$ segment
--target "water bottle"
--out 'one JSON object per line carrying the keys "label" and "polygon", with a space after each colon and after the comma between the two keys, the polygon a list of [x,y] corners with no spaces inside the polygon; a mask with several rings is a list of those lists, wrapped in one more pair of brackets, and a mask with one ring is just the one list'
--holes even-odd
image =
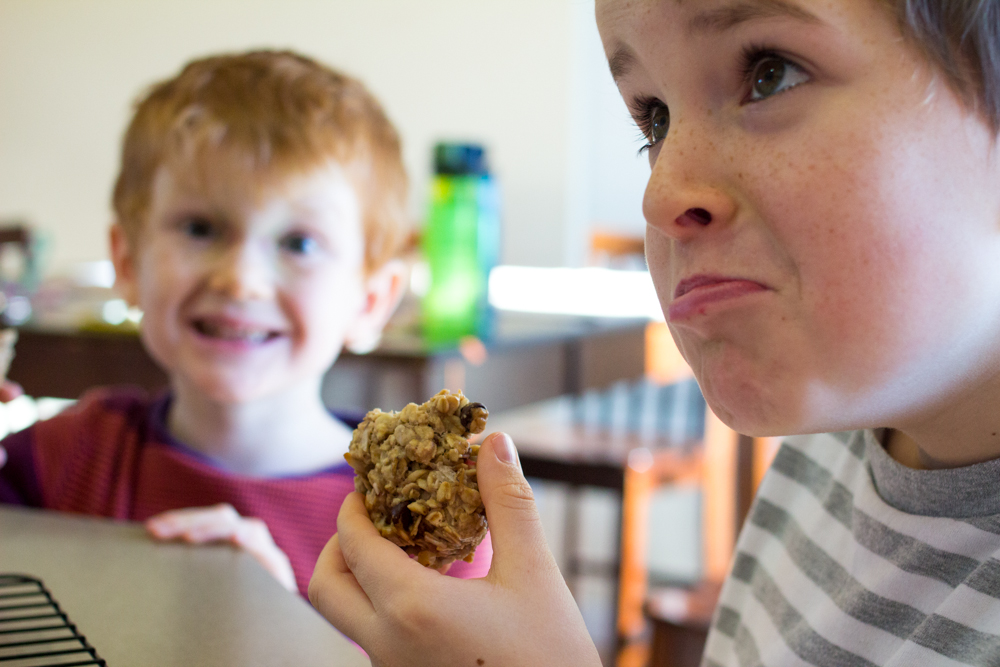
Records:
{"label": "water bottle", "polygon": [[434,177],[432,181],[428,213],[422,244],[430,274],[430,285],[422,304],[422,319],[424,335],[432,343],[452,342],[466,335],[487,336],[492,320],[492,313],[487,301],[488,273],[498,263],[500,244],[499,198],[495,182],[489,172],[483,147],[475,144],[438,143],[434,151]]}

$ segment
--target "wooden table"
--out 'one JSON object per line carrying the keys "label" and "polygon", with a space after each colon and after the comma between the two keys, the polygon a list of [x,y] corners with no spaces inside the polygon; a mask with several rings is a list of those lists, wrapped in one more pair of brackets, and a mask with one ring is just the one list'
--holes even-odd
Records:
{"label": "wooden table", "polygon": [[[431,346],[411,331],[389,329],[380,347],[366,355],[343,353],[324,378],[323,395],[327,406],[364,412],[372,408],[399,409],[409,402],[422,402],[442,388],[461,389],[494,412],[565,394],[577,394],[587,389],[606,386],[618,380],[642,376],[644,368],[645,320],[619,320],[508,313],[499,313],[494,334],[480,343],[472,341],[462,346]],[[89,386],[131,383],[153,390],[166,385],[166,375],[147,355],[135,333],[113,332],[45,331],[23,327],[9,374],[29,395],[76,398]]]}
{"label": "wooden table", "polygon": [[[0,506],[0,573],[20,573],[40,579],[78,630],[111,667],[138,665],[146,667],[176,667],[198,665],[253,667],[361,666],[370,664],[360,651],[316,613],[304,599],[285,590],[247,554],[226,546],[196,546],[156,543],[147,537],[141,526],[88,517]],[[1,609],[16,604],[16,599],[0,599],[0,626],[7,630],[14,626],[1,620],[28,611]],[[0,663],[22,664],[9,658],[16,651],[27,652],[29,648],[0,648]]]}

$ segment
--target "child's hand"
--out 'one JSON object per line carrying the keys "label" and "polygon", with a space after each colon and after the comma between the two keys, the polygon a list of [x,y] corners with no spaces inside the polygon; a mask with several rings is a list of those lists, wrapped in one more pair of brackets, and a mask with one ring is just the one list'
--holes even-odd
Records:
{"label": "child's hand", "polygon": [[146,527],[152,536],[161,540],[180,539],[193,545],[214,542],[226,542],[244,549],[251,555],[288,590],[296,592],[297,588],[293,570],[287,556],[275,543],[265,523],[260,519],[242,517],[230,504],[221,504],[210,507],[188,508],[164,512],[146,520]]}
{"label": "child's hand", "polygon": [[492,535],[494,554],[491,569],[485,579],[459,580],[422,567],[376,531],[357,492],[347,496],[338,516],[338,531],[321,554],[308,590],[311,602],[330,621],[367,651],[375,667],[463,665],[492,667],[535,666],[599,667],[601,662],[578,609],[545,542],[532,493],[521,472],[512,444],[504,434],[494,434],[485,440],[478,457],[478,480]]}
{"label": "child's hand", "polygon": [[0,403],[5,403],[9,402],[23,394],[23,389],[18,383],[5,379],[0,385]]}
{"label": "child's hand", "polygon": [[[0,385],[0,403],[5,403],[9,402],[23,394],[23,390],[18,383],[4,379]],[[6,463],[7,455],[4,448],[0,445],[0,469]]]}

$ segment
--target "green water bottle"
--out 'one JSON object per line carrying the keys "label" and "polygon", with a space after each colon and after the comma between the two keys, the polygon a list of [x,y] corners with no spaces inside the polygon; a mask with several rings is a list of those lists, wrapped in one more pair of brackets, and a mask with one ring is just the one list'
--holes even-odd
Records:
{"label": "green water bottle", "polygon": [[427,220],[423,236],[423,249],[430,271],[430,285],[422,304],[423,335],[432,343],[451,342],[468,335],[484,336],[492,318],[487,299],[488,275],[499,258],[499,211],[496,186],[488,170],[483,147],[475,144],[438,143],[434,152],[434,177],[432,182]]}

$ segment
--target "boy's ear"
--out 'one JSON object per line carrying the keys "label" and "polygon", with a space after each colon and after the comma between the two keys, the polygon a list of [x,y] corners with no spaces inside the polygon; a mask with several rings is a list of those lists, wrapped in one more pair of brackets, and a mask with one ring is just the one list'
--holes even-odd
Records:
{"label": "boy's ear", "polygon": [[138,306],[138,295],[135,272],[134,250],[130,245],[128,238],[120,224],[116,222],[110,227],[110,250],[112,262],[115,270],[115,282],[114,287],[121,297],[127,301],[130,306]]}
{"label": "boy's ear", "polygon": [[362,354],[370,351],[378,345],[382,331],[404,295],[407,283],[408,265],[401,260],[395,259],[388,262],[368,276],[365,282],[366,302],[356,321],[349,330],[345,342],[345,347],[353,353]]}

